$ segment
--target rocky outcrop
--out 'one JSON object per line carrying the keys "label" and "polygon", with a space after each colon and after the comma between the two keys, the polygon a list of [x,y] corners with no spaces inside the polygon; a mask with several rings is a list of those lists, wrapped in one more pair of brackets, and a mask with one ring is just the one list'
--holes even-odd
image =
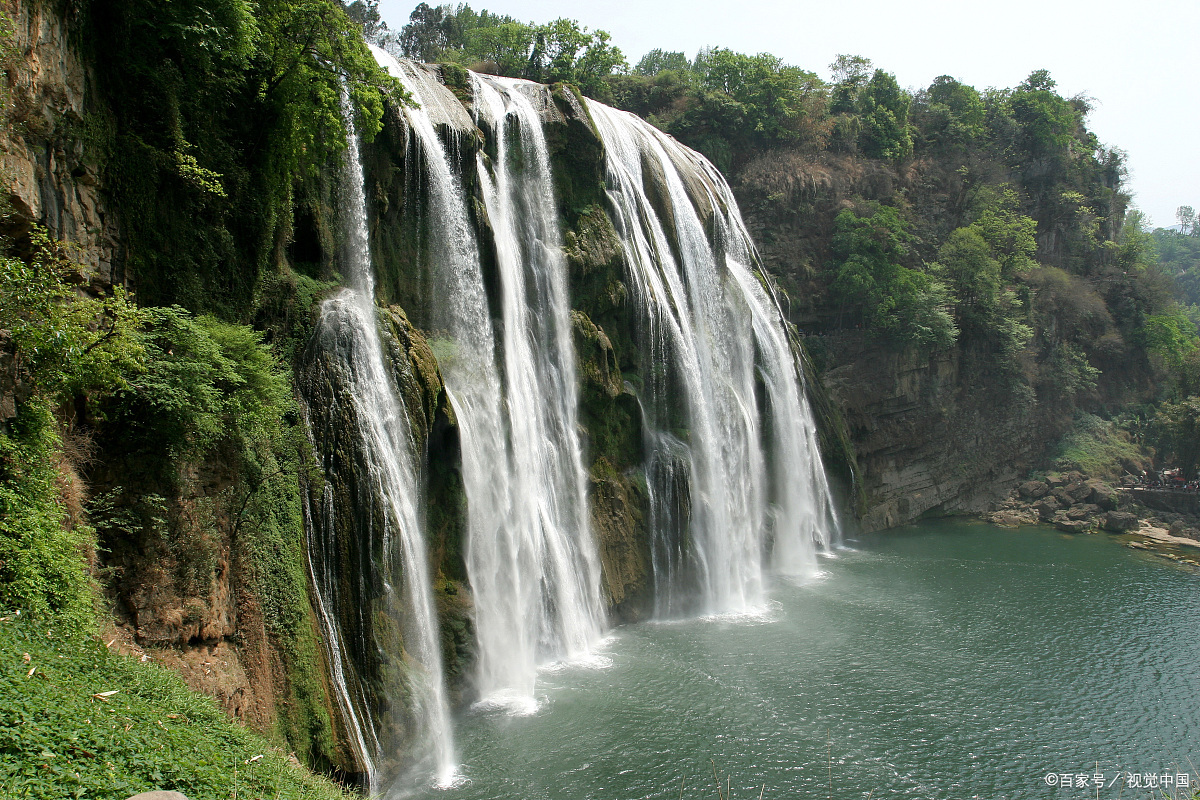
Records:
{"label": "rocky outcrop", "polygon": [[95,154],[85,147],[85,130],[96,121],[87,115],[86,96],[89,78],[86,63],[69,40],[70,31],[66,22],[55,12],[55,4],[20,0],[6,0],[0,8],[12,21],[13,37],[5,65],[8,77],[4,124],[0,126],[0,152],[4,164],[0,170],[0,198],[10,211],[2,232],[20,241],[33,223],[45,226],[54,238],[73,243],[78,249],[73,258],[84,268],[85,278],[102,286],[121,278],[113,273],[117,248],[117,230],[114,216],[105,206],[97,181],[98,167]]}
{"label": "rocky outcrop", "polygon": [[994,524],[1005,527],[1043,523],[1069,533],[1090,533],[1101,531],[1116,534],[1137,534],[1153,539],[1191,543],[1200,540],[1200,516],[1151,509],[1139,502],[1142,496],[1123,489],[1116,489],[1105,481],[1090,478],[1076,471],[1065,473],[1052,473],[1040,480],[1023,481],[983,517]]}
{"label": "rocky outcrop", "polygon": [[[1040,522],[1050,524],[1066,532],[1084,532],[1104,528],[1113,531],[1129,515],[1116,511],[1119,500],[1117,492],[1105,481],[1090,479],[1077,471],[1063,474],[1051,474],[1044,480],[1030,480],[1020,483],[986,518],[998,525],[1010,526]],[[1137,516],[1132,519],[1136,528]]]}

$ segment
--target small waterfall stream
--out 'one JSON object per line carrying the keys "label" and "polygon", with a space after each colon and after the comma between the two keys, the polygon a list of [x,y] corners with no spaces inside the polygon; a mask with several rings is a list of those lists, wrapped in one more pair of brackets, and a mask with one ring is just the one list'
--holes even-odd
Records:
{"label": "small waterfall stream", "polygon": [[[369,250],[362,167],[352,123],[345,166],[342,214],[346,221],[344,266],[348,287],[323,303],[312,346],[331,383],[342,386],[349,401],[346,418],[353,419],[365,475],[360,476],[359,501],[367,507],[345,510],[363,523],[353,526],[361,540],[353,547],[362,555],[356,568],[359,606],[347,608],[352,599],[340,597],[339,555],[351,548],[337,540],[336,511],[326,486],[319,514],[309,513],[310,561],[322,628],[329,644],[335,693],[358,756],[367,773],[369,792],[381,789],[381,760],[396,761],[398,748],[407,749],[405,761],[432,773],[437,784],[451,782],[455,768],[437,619],[431,591],[431,578],[423,534],[420,485],[413,459],[414,444],[408,418],[383,352],[374,301],[375,286]],[[360,677],[353,675],[343,654],[380,646],[361,633],[381,627],[379,621],[367,618],[374,610],[399,628],[406,657],[403,679],[408,696],[408,713],[415,727],[400,741],[393,741],[365,701]],[[357,641],[347,642],[347,631],[332,623],[346,614],[356,617]],[[371,610],[361,601],[371,596],[380,606]],[[383,664],[395,659],[395,653],[382,653]],[[352,120],[352,111],[346,99],[346,120]]]}

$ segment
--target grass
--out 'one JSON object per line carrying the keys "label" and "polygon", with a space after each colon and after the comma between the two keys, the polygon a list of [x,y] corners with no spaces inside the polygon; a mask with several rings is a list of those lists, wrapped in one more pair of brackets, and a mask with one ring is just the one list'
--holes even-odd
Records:
{"label": "grass", "polygon": [[0,616],[0,783],[7,798],[100,798],[122,800],[136,793],[157,789],[180,791],[191,800],[243,800],[284,798],[302,800],[346,800],[349,796],[335,784],[300,767],[264,739],[229,720],[210,698],[189,690],[178,676],[163,668],[110,652],[99,639],[71,634],[49,623],[30,620],[26,613]]}
{"label": "grass", "polygon": [[1144,468],[1150,464],[1149,457],[1126,432],[1113,423],[1086,413],[1077,418],[1073,429],[1061,440],[1054,467],[1061,470],[1078,470],[1091,477],[1115,479],[1121,476],[1125,470],[1131,467]]}

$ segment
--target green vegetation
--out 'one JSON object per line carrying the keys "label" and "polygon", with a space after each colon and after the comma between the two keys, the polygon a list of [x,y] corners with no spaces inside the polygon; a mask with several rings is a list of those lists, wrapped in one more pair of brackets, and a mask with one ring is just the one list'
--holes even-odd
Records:
{"label": "green vegetation", "polygon": [[220,443],[230,443],[250,458],[279,434],[281,414],[294,410],[288,378],[261,342],[261,335],[245,326],[222,322],[211,316],[193,317],[179,307],[145,309],[141,334],[145,365],[103,404],[102,411],[106,423],[120,430],[123,438],[134,446],[162,454],[176,461],[205,455]]}
{"label": "green vegetation", "polygon": [[1197,215],[1191,206],[1181,206],[1176,213],[1180,223],[1176,229],[1157,228],[1153,232],[1153,241],[1158,258],[1158,264],[1162,271],[1173,278],[1181,294],[1184,304],[1192,309],[1191,314],[1193,319],[1197,318],[1200,305],[1200,227],[1197,223]]}
{"label": "green vegetation", "polygon": [[104,99],[86,121],[86,137],[101,165],[101,181],[121,215],[126,274],[136,284],[140,302],[155,305],[179,304],[189,309],[244,317],[252,307],[260,279],[272,272],[277,248],[290,237],[296,182],[311,177],[344,149],[346,132],[340,101],[346,85],[358,112],[358,131],[368,140],[380,129],[384,95],[400,96],[396,82],[379,69],[364,44],[359,29],[336,0],[222,0],[216,3],[121,0],[114,2],[82,2],[79,14],[95,67],[98,92]]}
{"label": "green vegetation", "polygon": [[912,238],[894,208],[876,206],[863,215],[851,210],[842,211],[836,219],[832,248],[837,265],[831,292],[844,308],[848,305],[856,306],[863,321],[874,329],[899,338],[934,346],[946,347],[953,343],[958,331],[945,308],[950,304],[947,288],[928,274],[900,264],[909,255]]}
{"label": "green vegetation", "polygon": [[155,789],[178,790],[193,800],[226,800],[233,797],[277,797],[323,799],[347,798],[337,786],[290,763],[285,754],[266,740],[228,719],[213,701],[187,689],[177,675],[165,669],[111,652],[97,638],[71,634],[68,626],[11,615],[0,618],[0,783],[11,798],[120,798]]}
{"label": "green vegetation", "polygon": [[746,154],[755,148],[810,145],[826,139],[829,127],[824,83],[815,75],[769,54],[746,55],[724,48],[702,49],[692,61],[679,52],[652,51],[639,62],[633,74],[612,76],[609,81],[615,104],[640,115],[708,156],[720,168],[726,171],[742,163]]}
{"label": "green vegetation", "polygon": [[1195,210],[1186,204],[1177,209],[1178,226],[1173,229],[1156,228],[1142,244],[1142,260],[1155,262],[1149,267],[1168,282],[1179,302],[1162,313],[1147,315],[1141,331],[1142,343],[1151,354],[1158,368],[1167,375],[1165,398],[1150,420],[1149,437],[1170,463],[1181,467],[1188,478],[1200,476],[1200,337],[1196,334],[1200,323],[1200,227]]}
{"label": "green vegetation", "polygon": [[562,18],[540,25],[521,22],[511,17],[483,11],[476,13],[468,4],[432,6],[422,2],[412,13],[397,39],[397,47],[404,56],[427,62],[449,62],[502,75],[549,83],[564,81],[576,84],[588,94],[605,97],[604,78],[626,65],[622,52],[610,43],[610,33],[599,30],[590,32],[573,20]]}
{"label": "green vegetation", "polygon": [[[173,565],[174,587],[183,596],[204,596],[219,569],[216,556],[222,540],[229,539],[239,584],[260,599],[263,624],[288,673],[275,736],[317,765],[327,767],[334,748],[307,594],[298,476],[307,468],[307,444],[292,395],[290,374],[251,327],[191,314],[179,307],[137,307],[119,290],[95,296],[77,290],[80,268],[71,262],[72,251],[35,228],[24,244],[25,257],[0,256],[0,316],[6,387],[15,401],[15,416],[0,426],[0,603],[72,630],[94,631],[102,596],[118,596],[141,576],[121,554],[140,551],[160,567]],[[215,464],[230,475],[229,487],[206,495],[190,476],[199,467]],[[89,462],[97,451],[119,474],[119,484],[90,473]],[[320,287],[298,300],[311,306]],[[100,558],[99,586],[93,584],[94,562]]]}
{"label": "green vegetation", "polygon": [[55,421],[44,402],[28,402],[7,431],[0,432],[0,603],[6,608],[23,608],[35,614],[59,616],[72,629],[92,630],[95,598],[87,574],[86,555],[94,550],[94,531],[69,515],[66,501],[76,487],[66,484],[79,478],[59,471],[61,444]]}
{"label": "green vegetation", "polygon": [[52,241],[44,230],[35,226],[24,246],[29,253],[24,259],[0,253],[0,323],[10,336],[15,355],[35,393],[54,403],[63,403],[77,395],[118,386],[142,354],[134,331],[141,317],[119,286],[97,297],[79,297],[75,284],[82,279],[76,266],[69,259],[70,247]]}
{"label": "green vegetation", "polygon": [[43,230],[34,228],[29,239],[27,261],[0,253],[0,327],[7,341],[0,341],[21,381],[26,399],[16,407],[11,425],[0,426],[0,604],[43,614],[57,614],[76,628],[91,629],[95,598],[86,571],[86,560],[95,548],[94,532],[82,518],[83,489],[78,475],[64,456],[62,428],[51,411],[83,393],[111,391],[136,367],[143,352],[136,333],[138,314],[117,288],[111,296],[79,298],[70,280],[75,274],[63,248],[52,243]]}
{"label": "green vegetation", "polygon": [[[344,93],[352,100],[358,133],[369,140],[381,127],[384,96],[405,100],[396,82],[379,70],[361,38],[358,18],[335,0],[224,0],[214,2],[82,1],[63,5],[70,32],[92,69],[87,113],[46,132],[6,113],[9,129],[36,140],[54,135],[54,148],[83,153],[119,226],[113,281],[131,289],[104,289],[78,261],[88,260],[0,208],[8,238],[0,244],[0,391],[11,408],[0,422],[0,604],[79,630],[94,630],[113,609],[124,614],[131,595],[150,580],[186,613],[178,644],[188,645],[188,622],[228,610],[237,613],[242,646],[267,652],[268,735],[319,769],[338,765],[316,631],[307,594],[300,487],[312,459],[293,394],[292,366],[312,325],[312,307],[329,288],[332,217],[328,176],[345,148]],[[0,59],[12,67],[11,25],[0,19]],[[283,261],[293,253],[297,274]]]}
{"label": "green vegetation", "polygon": [[1127,432],[1114,423],[1084,412],[1078,416],[1072,429],[1060,442],[1054,462],[1055,469],[1064,471],[1077,470],[1091,477],[1116,480],[1127,472],[1137,472],[1149,466],[1145,453]]}
{"label": "green vegetation", "polygon": [[1079,406],[1112,413],[1124,402],[1168,390],[1189,354],[1200,318],[1187,291],[1194,267],[1195,212],[1181,210],[1181,231],[1148,232],[1123,189],[1124,155],[1101,145],[1087,127],[1088,99],[1062,97],[1048,72],[1037,70],[1015,88],[980,91],[945,75],[915,93],[901,89],[895,77],[858,55],[838,56],[829,83],[766,54],[750,57],[717,48],[696,55],[652,50],[633,71],[608,79],[617,102],[704,153],[725,170],[751,226],[764,232],[759,244],[786,297],[793,320],[806,331],[835,332],[854,327],[885,346],[960,351],[972,382],[995,387],[1015,399],[1044,402],[1068,420]]}

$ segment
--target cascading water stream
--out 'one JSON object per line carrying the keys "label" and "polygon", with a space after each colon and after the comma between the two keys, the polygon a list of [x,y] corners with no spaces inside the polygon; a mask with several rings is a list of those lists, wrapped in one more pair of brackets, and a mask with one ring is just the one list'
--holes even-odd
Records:
{"label": "cascading water stream", "polygon": [[[497,315],[490,309],[477,245],[467,211],[464,189],[430,115],[450,113],[458,100],[422,69],[375,49],[376,60],[401,82],[421,107],[403,110],[417,144],[429,202],[428,218],[438,220],[439,235],[430,237],[429,258],[440,289],[432,299],[433,326],[450,337],[441,348],[440,366],[459,421],[468,512],[467,567],[474,600],[478,657],[476,687],[483,702],[522,713],[536,708],[535,687],[538,665],[549,661],[586,655],[600,631],[599,565],[588,523],[584,475],[577,429],[577,389],[565,285],[565,269],[549,171],[549,159],[537,113],[514,85],[473,78],[479,122],[494,129],[498,154],[491,170],[480,160],[477,172],[495,241],[500,307]],[[492,316],[499,316],[503,335],[497,342]],[[522,169],[511,169],[510,160],[518,160]]]}
{"label": "cascading water stream", "polygon": [[[650,364],[670,364],[667,370],[652,370],[641,392],[648,460],[647,471],[659,616],[673,616],[692,611],[723,613],[753,610],[764,601],[764,552],[772,546],[776,568],[789,573],[812,572],[818,547],[828,547],[838,527],[815,440],[815,431],[780,312],[750,269],[754,251],[726,183],[708,162],[635,116],[588,100],[587,106],[607,151],[608,193],[615,225],[623,243],[635,299],[642,309],[640,338]],[[765,389],[765,399],[755,389],[759,378]],[[658,187],[653,198],[646,186]]]}
{"label": "cascading water stream", "polygon": [[520,697],[533,698],[537,662],[584,657],[599,637],[601,624],[600,568],[587,510],[586,481],[579,438],[577,379],[565,282],[566,270],[547,147],[540,118],[525,92],[546,91],[533,83],[472,75],[477,123],[492,130],[497,152],[490,169],[481,152],[476,167],[493,230],[500,287],[508,434],[509,518],[499,523],[500,537],[471,537],[468,566],[477,600],[477,620],[480,646],[479,689],[486,699],[512,690]]}
{"label": "cascading water stream", "polygon": [[[368,788],[373,794],[381,788],[380,762],[398,757],[393,748],[404,747],[413,766],[404,773],[409,777],[417,767],[431,772],[438,785],[453,781],[455,767],[438,629],[422,527],[420,485],[413,459],[414,445],[408,419],[383,352],[374,300],[375,287],[369,251],[362,168],[352,122],[344,178],[345,255],[343,265],[349,287],[323,303],[314,341],[324,366],[345,389],[366,469],[364,499],[372,508],[349,510],[365,522],[354,532],[367,540],[356,543],[357,551],[376,563],[359,563],[355,572],[360,586],[377,579],[381,587],[380,609],[339,609],[338,573],[331,564],[346,547],[337,543],[332,499],[327,487],[319,515],[309,514],[311,563],[322,625],[330,649],[336,695],[359,756],[368,774]],[[350,674],[342,654],[344,635],[332,621],[346,613],[359,618],[358,630],[370,629],[375,623],[362,617],[381,610],[400,629],[405,657],[403,667],[412,727],[401,742],[389,741],[363,700],[360,682]],[[398,661],[400,652],[382,653],[383,663]],[[352,111],[346,99],[346,120],[352,121]],[[380,644],[355,642],[361,647]]]}

